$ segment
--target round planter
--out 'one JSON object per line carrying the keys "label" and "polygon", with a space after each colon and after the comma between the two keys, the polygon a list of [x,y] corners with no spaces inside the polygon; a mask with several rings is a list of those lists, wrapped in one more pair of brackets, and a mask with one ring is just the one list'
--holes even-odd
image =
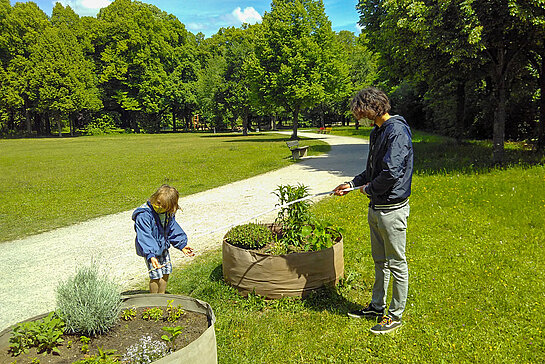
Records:
{"label": "round planter", "polygon": [[244,249],[231,245],[224,240],[222,245],[223,269],[223,275],[226,282],[236,288],[244,295],[253,292],[268,298],[279,298],[287,296],[302,297],[315,290],[324,286],[337,284],[344,273],[343,242],[342,235],[331,248],[318,251],[286,254],[287,255],[272,255]]}
{"label": "round planter", "polygon": [[[198,338],[185,347],[158,360],[153,362],[155,364],[180,363],[200,363],[213,364],[217,363],[217,351],[214,325],[215,321],[215,316],[210,305],[203,301],[188,297],[179,295],[161,294],[135,294],[137,295],[124,296],[122,306],[123,309],[134,307],[167,306],[169,300],[173,300],[173,305],[176,306],[180,305],[185,310],[203,314],[208,317],[209,327]],[[0,334],[0,348],[7,348],[9,345],[9,339],[14,325],[4,330]],[[23,322],[38,320],[47,316],[49,312],[26,320]]]}

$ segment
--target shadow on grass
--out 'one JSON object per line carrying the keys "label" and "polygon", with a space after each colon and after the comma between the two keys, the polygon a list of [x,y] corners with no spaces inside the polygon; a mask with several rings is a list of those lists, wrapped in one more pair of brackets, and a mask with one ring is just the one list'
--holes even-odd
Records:
{"label": "shadow on grass", "polygon": [[[319,312],[326,311],[330,313],[342,316],[346,316],[349,311],[357,309],[359,306],[348,300],[337,292],[336,287],[324,287],[318,290],[314,291],[302,298],[296,297],[286,297],[279,299],[268,299],[262,296],[255,294],[250,294],[246,297],[238,293],[235,288],[228,285],[223,278],[222,264],[218,264],[210,273],[208,278],[210,282],[219,283],[229,290],[235,295],[237,304],[240,308],[252,311],[256,311],[276,309],[281,310],[297,311],[303,309],[307,309]],[[224,297],[226,301],[229,298]]]}
{"label": "shadow on grass", "polygon": [[494,165],[493,160],[492,144],[486,141],[464,142],[459,143],[453,140],[447,141],[436,141],[430,142],[422,141],[413,143],[414,153],[414,170],[415,174],[424,175],[429,175],[453,173],[467,174],[480,173],[486,173],[496,168],[507,167],[515,165],[524,165],[528,166],[545,163],[545,157],[543,153],[537,153],[519,143],[515,144],[507,144],[505,150],[505,162],[500,166]]}

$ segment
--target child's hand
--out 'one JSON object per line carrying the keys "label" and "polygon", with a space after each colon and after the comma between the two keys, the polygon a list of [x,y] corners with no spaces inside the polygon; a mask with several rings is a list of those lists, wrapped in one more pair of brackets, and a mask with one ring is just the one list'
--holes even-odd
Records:
{"label": "child's hand", "polygon": [[182,253],[187,256],[189,257],[193,257],[195,255],[192,248],[187,246],[183,248],[182,249]]}
{"label": "child's hand", "polygon": [[163,267],[164,267],[164,265],[160,265],[156,257],[152,257],[151,259],[150,257],[150,261],[154,269],[159,269]]}

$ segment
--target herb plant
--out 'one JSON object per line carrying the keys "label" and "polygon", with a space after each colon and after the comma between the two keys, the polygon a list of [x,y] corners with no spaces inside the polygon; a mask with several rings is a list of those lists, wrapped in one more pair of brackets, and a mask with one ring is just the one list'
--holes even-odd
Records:
{"label": "herb plant", "polygon": [[157,340],[153,341],[152,340],[151,336],[143,336],[138,343],[134,344],[128,348],[126,354],[122,358],[122,363],[133,364],[147,364],[157,360],[167,355],[169,351],[166,343]]}
{"label": "herb plant", "polygon": [[146,308],[142,314],[142,319],[150,321],[152,320],[157,322],[158,321],[163,318],[163,309],[159,307],[153,307],[151,308]]}
{"label": "herb plant", "polygon": [[183,327],[181,326],[178,326],[174,327],[163,327],[162,329],[168,333],[168,335],[162,335],[161,338],[166,341],[169,345],[172,351],[176,351],[176,346],[175,341],[178,335],[179,336],[183,331]]}
{"label": "herb plant", "polygon": [[273,233],[264,225],[253,223],[236,226],[229,230],[225,237],[227,242],[235,246],[245,249],[257,249],[261,248],[274,240]]}
{"label": "herb plant", "polygon": [[175,300],[168,300],[167,302],[166,315],[166,320],[169,322],[174,322],[178,320],[181,316],[185,314],[185,312],[182,307],[183,306],[179,305],[176,307],[174,307],[173,302]]}
{"label": "herb plant", "polygon": [[52,312],[48,316],[41,320],[21,323],[15,326],[10,337],[10,350],[15,357],[23,353],[27,353],[29,348],[36,347],[39,352],[50,352],[60,353],[58,347],[64,340],[60,337],[64,334],[65,325],[63,321]]}
{"label": "herb plant", "polygon": [[88,335],[93,336],[107,331],[117,322],[121,308],[121,296],[115,283],[103,274],[100,274],[98,268],[94,262],[89,266],[80,268],[75,275],[59,285],[57,289],[57,314],[66,322],[66,328],[68,332]]}
{"label": "herb plant", "polygon": [[127,309],[126,309],[121,312],[121,316],[123,320],[128,321],[133,320],[136,316],[136,307],[132,307]]}

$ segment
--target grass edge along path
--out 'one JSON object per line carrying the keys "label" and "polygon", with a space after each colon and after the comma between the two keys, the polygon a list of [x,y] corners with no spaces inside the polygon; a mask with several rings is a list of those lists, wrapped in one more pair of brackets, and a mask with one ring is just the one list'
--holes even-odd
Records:
{"label": "grass edge along path", "polygon": [[[174,185],[183,196],[206,190],[287,166],[294,163],[285,142],[289,137],[278,134],[252,134],[246,137],[241,134],[218,134],[185,133],[181,134],[129,134],[89,137],[33,139],[0,139],[0,242],[16,239],[95,218],[129,210],[138,206],[144,201],[163,183]],[[305,145],[310,145],[309,155],[321,154],[330,150],[330,146],[321,140],[305,140]]]}
{"label": "grass edge along path", "polygon": [[[443,155],[438,151],[449,150],[449,146],[415,145],[415,154],[432,149],[439,160],[420,164],[415,174],[408,231],[407,250],[410,273],[410,285],[404,326],[392,334],[375,336],[368,332],[373,322],[346,318],[346,312],[369,302],[374,276],[366,217],[367,209],[365,197],[355,192],[341,198],[331,197],[313,206],[318,215],[344,228],[345,279],[337,288],[322,291],[304,300],[287,299],[268,301],[254,295],[242,298],[222,281],[221,251],[214,251],[200,257],[190,265],[175,270],[169,283],[169,292],[191,296],[210,302],[215,312],[219,359],[221,363],[300,363],[319,362],[342,363],[422,363],[461,362],[484,363],[539,363],[545,361],[544,318],[545,273],[541,268],[545,263],[544,249],[545,241],[545,198],[543,186],[545,182],[545,165],[518,165],[498,169],[464,165],[468,159],[481,163],[478,155],[463,155],[464,149],[451,161],[452,153]],[[519,151],[508,151],[509,158],[517,158]]]}

